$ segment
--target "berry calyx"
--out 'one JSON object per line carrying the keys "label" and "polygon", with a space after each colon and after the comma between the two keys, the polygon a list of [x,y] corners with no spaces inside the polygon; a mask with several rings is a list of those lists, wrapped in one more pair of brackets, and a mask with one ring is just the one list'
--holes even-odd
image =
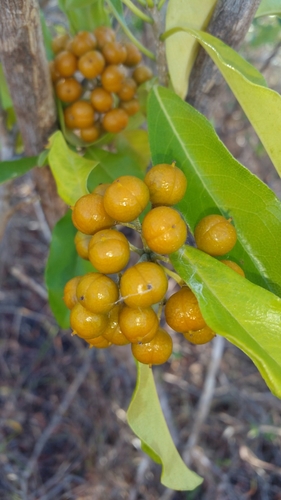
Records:
{"label": "berry calyx", "polygon": [[178,332],[181,333],[189,332],[191,330],[198,330],[203,328],[207,325],[200,310],[199,304],[197,299],[193,292],[185,285],[182,289],[172,295],[167,301],[165,308],[165,316],[167,324],[173,329]]}
{"label": "berry calyx", "polygon": [[168,285],[167,278],[164,271],[158,264],[150,262],[141,262],[127,269],[122,276],[120,282],[120,291],[125,304],[133,308],[146,308],[161,301],[165,295]]}
{"label": "berry calyx", "polygon": [[157,207],[148,212],[144,218],[142,226],[142,234],[149,248],[153,251],[160,254],[169,254],[176,251],[185,243],[187,236],[187,227],[180,215],[176,210],[170,207],[160,206],[162,207]]}
{"label": "berry calyx", "polygon": [[159,321],[157,315],[151,307],[147,308],[133,308],[126,306],[121,310],[119,317],[119,321],[120,327],[123,333],[126,337],[131,343],[137,343],[139,342],[143,343],[150,342],[155,335],[158,329],[159,325]]}
{"label": "berry calyx", "polygon": [[90,261],[97,270],[101,273],[113,274],[121,271],[128,264],[130,257],[130,250],[127,238],[120,232],[110,229],[106,229],[96,233],[90,240],[88,256]]}
{"label": "berry calyx", "polygon": [[194,235],[195,241],[198,249],[212,256],[218,256],[226,254],[232,250],[237,240],[236,230],[229,220],[220,215],[208,215],[199,222],[195,228]]}
{"label": "berry calyx", "polygon": [[104,196],[104,207],[107,213],[112,217],[114,216],[119,222],[131,222],[139,216],[146,206],[149,200],[149,190],[143,181],[136,177],[132,176],[121,176],[114,181],[107,189]]}
{"label": "berry calyx", "polygon": [[132,344],[131,348],[133,356],[140,362],[144,364],[153,365],[159,365],[165,363],[169,358],[172,353],[173,345],[172,339],[170,335],[163,329],[159,328],[153,339],[147,343],[136,343]]}
{"label": "berry calyx", "polygon": [[186,191],[187,185],[187,180],[183,172],[173,164],[157,164],[150,169],[146,175],[144,181],[148,187],[150,192],[150,199],[153,206],[164,205],[173,205],[179,202],[183,197]]}

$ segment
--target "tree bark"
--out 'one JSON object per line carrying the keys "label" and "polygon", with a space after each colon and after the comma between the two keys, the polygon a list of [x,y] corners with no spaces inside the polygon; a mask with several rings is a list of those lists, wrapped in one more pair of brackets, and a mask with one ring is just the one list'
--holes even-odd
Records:
{"label": "tree bark", "polygon": [[[261,0],[218,0],[217,4],[207,30],[211,34],[220,39],[228,45],[235,49],[239,47],[248,31],[249,27]],[[201,47],[190,76],[189,92],[186,100],[193,106],[210,119],[219,101],[219,96],[223,85],[225,84],[218,70],[209,56]]]}
{"label": "tree bark", "polygon": [[[23,140],[26,155],[37,155],[43,150],[47,143],[48,138],[56,128],[56,114],[49,68],[46,58],[41,27],[38,3],[36,0],[1,0],[0,29],[0,56],[4,72],[9,88],[17,117],[18,124]],[[48,166],[41,169],[35,169],[34,178],[36,186],[41,198],[43,208],[50,227],[65,213],[65,205],[57,194],[55,182]]]}

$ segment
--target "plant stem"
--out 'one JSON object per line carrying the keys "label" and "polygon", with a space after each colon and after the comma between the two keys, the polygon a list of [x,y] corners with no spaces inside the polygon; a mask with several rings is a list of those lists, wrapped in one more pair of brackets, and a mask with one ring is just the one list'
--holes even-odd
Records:
{"label": "plant stem", "polygon": [[152,24],[154,22],[152,18],[144,13],[129,0],[122,0],[123,3],[138,17],[144,21],[149,23]]}

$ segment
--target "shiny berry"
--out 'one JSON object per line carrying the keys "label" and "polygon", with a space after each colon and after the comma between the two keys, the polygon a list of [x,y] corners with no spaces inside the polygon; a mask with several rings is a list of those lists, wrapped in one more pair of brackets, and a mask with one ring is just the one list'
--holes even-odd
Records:
{"label": "shiny berry", "polygon": [[127,52],[126,58],[124,62],[124,65],[131,67],[135,66],[140,63],[142,59],[142,55],[138,48],[132,43],[130,42],[126,42],[128,43],[125,43],[126,52]]}
{"label": "shiny berry", "polygon": [[125,304],[133,308],[139,307],[144,308],[148,307],[161,301],[165,295],[168,287],[168,282],[164,271],[158,264],[150,262],[141,262],[127,269],[121,278],[120,283],[120,291]]}
{"label": "shiny berry", "polygon": [[108,323],[108,317],[102,314],[97,314],[85,309],[81,304],[77,303],[72,309],[70,315],[70,323],[71,327],[76,334],[80,337],[84,339],[90,339],[101,335],[105,329]]}
{"label": "shiny berry", "polygon": [[123,305],[118,304],[111,310],[108,316],[108,325],[103,333],[103,337],[107,339],[111,343],[115,345],[126,345],[130,343],[129,341],[122,331],[120,327],[119,320],[120,311],[123,309]]}
{"label": "shiny berry", "polygon": [[187,180],[183,172],[173,164],[158,164],[151,168],[146,175],[144,181],[148,187],[150,192],[150,198],[151,202],[154,206],[163,205],[173,205],[179,202],[184,196],[187,186]]}
{"label": "shiny berry", "polygon": [[68,103],[70,103],[76,101],[80,97],[82,92],[82,88],[79,82],[74,78],[69,78],[65,79],[60,79],[57,83],[55,88],[57,97],[62,101]]}
{"label": "shiny berry", "polygon": [[102,120],[102,125],[104,129],[108,132],[113,133],[117,133],[121,131],[127,126],[128,122],[128,115],[123,109],[117,108],[109,111],[105,114]]}
{"label": "shiny berry", "polygon": [[93,193],[100,194],[98,195],[104,196],[105,192],[110,185],[110,183],[100,183],[100,184],[96,186],[92,192]]}
{"label": "shiny berry", "polygon": [[185,243],[187,236],[187,226],[177,211],[171,207],[161,206],[153,209],[147,213],[143,221],[142,228],[142,233],[150,249],[156,253],[165,254],[169,254],[176,251]]}
{"label": "shiny berry", "polygon": [[212,256],[218,256],[226,254],[232,250],[237,240],[236,230],[229,220],[220,215],[208,215],[199,222],[195,228],[194,235],[195,241],[198,249]]}
{"label": "shiny berry", "polygon": [[56,54],[65,49],[67,44],[68,43],[70,39],[69,35],[65,33],[57,36],[52,40],[51,45],[53,52]]}
{"label": "shiny berry", "polygon": [[157,315],[151,307],[145,308],[133,308],[125,306],[120,313],[119,320],[120,327],[123,333],[126,337],[131,343],[136,343],[140,342],[145,343],[151,341],[155,335],[158,329],[159,325],[159,321]]}
{"label": "shiny berry", "polygon": [[103,202],[103,196],[96,193],[90,193],[92,194],[85,195],[78,199],[73,208],[72,215],[72,220],[75,227],[80,231],[85,234],[93,234],[103,229],[109,228],[114,225],[114,220],[105,210]]}
{"label": "shiny berry", "polygon": [[54,60],[55,66],[56,71],[63,77],[70,77],[74,74],[77,69],[77,59],[74,54],[73,54],[69,51],[64,50],[60,52],[59,52],[55,58]]}
{"label": "shiny berry", "polygon": [[112,217],[121,222],[130,222],[137,218],[145,208],[149,200],[149,190],[143,181],[136,177],[127,175],[128,176],[122,176],[114,180],[112,184],[107,189],[104,196],[104,207],[107,213]]}
{"label": "shiny berry", "polygon": [[121,271],[128,264],[130,257],[130,250],[127,238],[120,232],[110,229],[106,229],[96,233],[90,240],[89,249],[89,260],[97,270],[101,273],[113,274]]}
{"label": "shiny berry", "polygon": [[129,101],[122,101],[120,104],[120,108],[126,112],[128,116],[132,116],[136,114],[140,109],[140,104],[138,100],[139,99],[134,98]]}
{"label": "shiny berry", "polygon": [[191,331],[183,333],[183,335],[187,340],[193,344],[200,345],[205,344],[211,341],[216,335],[207,325],[206,326],[199,330]]}
{"label": "shiny berry", "polygon": [[110,42],[113,42],[115,39],[115,33],[110,27],[104,26],[99,26],[94,30],[94,34],[96,38],[98,47],[100,50],[106,43]]}
{"label": "shiny berry", "polygon": [[152,340],[148,343],[136,343],[132,344],[131,348],[133,356],[140,362],[144,364],[153,365],[159,365],[165,363],[169,358],[172,353],[173,345],[172,339],[170,335],[163,329],[159,328],[156,334]]}
{"label": "shiny berry", "polygon": [[101,76],[101,81],[103,88],[109,92],[112,92],[117,93],[121,90],[125,76],[124,72],[120,66],[116,65],[108,65],[103,72]]}
{"label": "shiny berry", "polygon": [[137,89],[137,86],[135,81],[131,78],[126,78],[123,83],[121,90],[118,92],[118,96],[121,100],[122,101],[130,101],[134,96]]}
{"label": "shiny berry", "polygon": [[133,78],[136,82],[139,85],[149,80],[153,77],[153,74],[151,70],[148,66],[142,65],[140,65],[136,67],[136,68],[133,72],[132,76]]}
{"label": "shiny berry", "polygon": [[86,101],[77,101],[72,104],[71,107],[71,112],[74,118],[75,126],[75,128],[88,128],[92,126],[94,121],[94,110],[90,103]]}
{"label": "shiny berry", "polygon": [[87,52],[79,58],[78,64],[78,68],[85,78],[90,79],[95,78],[102,73],[105,66],[105,61],[103,56],[100,52],[96,50],[91,51]]}
{"label": "shiny berry", "polygon": [[89,260],[88,253],[89,247],[89,243],[92,235],[88,235],[78,231],[75,236],[74,240],[75,248],[76,246],[76,251],[79,256],[84,259]]}
{"label": "shiny berry", "polygon": [[184,333],[193,330],[198,330],[206,326],[206,323],[201,313],[198,301],[195,295],[188,287],[184,286],[182,289],[170,296],[166,303],[165,312],[166,321],[169,326],[177,332]]}
{"label": "shiny berry", "polygon": [[95,110],[99,112],[100,113],[104,113],[112,109],[114,103],[113,98],[111,93],[100,87],[96,87],[92,92],[90,98],[91,103]]}
{"label": "shiny berry", "polygon": [[97,42],[96,38],[94,34],[86,31],[79,31],[73,39],[71,45],[71,49],[74,54],[78,57],[80,57],[87,52],[92,50],[96,48],[97,44]]}
{"label": "shiny berry", "polygon": [[119,295],[118,288],[115,282],[109,277],[99,273],[89,273],[82,277],[77,287],[76,293],[79,303],[89,311],[98,314],[106,314],[114,307]]}
{"label": "shiny berry", "polygon": [[107,348],[112,344],[102,335],[100,336],[95,338],[89,339],[87,339],[87,341],[90,347],[94,347],[99,349],[103,348]]}
{"label": "shiny berry", "polygon": [[78,276],[73,278],[67,282],[64,288],[64,292],[63,299],[65,304],[68,309],[72,309],[77,302],[77,298],[76,294],[77,286],[82,276]]}
{"label": "shiny berry", "polygon": [[108,64],[112,64],[116,65],[121,64],[125,61],[127,54],[126,47],[119,42],[115,41],[112,42],[108,42],[104,45],[102,49],[102,53],[107,63]]}
{"label": "shiny berry", "polygon": [[81,129],[80,132],[80,136],[82,140],[89,143],[94,142],[99,138],[101,131],[100,127],[96,124],[94,124],[90,127]]}
{"label": "shiny berry", "polygon": [[66,127],[70,129],[75,129],[76,127],[76,123],[75,118],[72,112],[72,108],[73,107],[69,106],[64,109],[64,119]]}

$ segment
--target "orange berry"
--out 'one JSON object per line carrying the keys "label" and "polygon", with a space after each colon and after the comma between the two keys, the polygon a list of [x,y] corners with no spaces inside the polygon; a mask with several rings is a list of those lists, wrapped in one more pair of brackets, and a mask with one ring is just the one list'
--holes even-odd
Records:
{"label": "orange berry", "polygon": [[104,196],[104,206],[107,213],[112,216],[116,217],[116,220],[123,222],[130,222],[137,218],[145,208],[149,200],[149,190],[143,181],[136,177],[127,175],[128,176],[122,176],[114,180],[112,184],[107,189]]}
{"label": "orange berry", "polygon": [[204,328],[206,323],[201,313],[197,298],[191,290],[185,285],[182,289],[170,296],[170,297],[167,301],[165,309],[165,315],[167,324],[173,329],[178,332],[183,333],[193,330],[198,330]]}
{"label": "orange berry", "polygon": [[99,112],[100,113],[104,113],[112,109],[114,103],[113,98],[111,93],[100,87],[96,87],[92,92],[90,98],[91,103],[95,110]]}
{"label": "orange berry", "polygon": [[108,65],[109,64],[117,64],[115,65],[121,64],[125,61],[127,54],[127,52],[125,46],[121,44],[122,43],[115,41],[111,41],[113,42],[108,42],[104,45],[102,49],[102,53]]}
{"label": "orange berry", "polygon": [[120,108],[126,112],[128,116],[132,116],[136,114],[139,110],[140,109],[140,105],[138,99],[135,98],[131,100],[124,102],[122,101],[120,104]]}
{"label": "orange berry", "polygon": [[97,44],[99,49],[103,49],[102,48],[106,43],[111,42],[115,40],[115,33],[110,27],[104,26],[98,26],[94,31],[95,36],[97,40]]}
{"label": "orange berry", "polygon": [[72,213],[72,220],[75,227],[80,231],[85,234],[93,234],[103,229],[109,228],[113,226],[115,221],[108,214],[105,210],[103,202],[103,196],[96,193],[90,193],[92,194],[85,195],[78,199],[74,206]]}
{"label": "orange berry", "polygon": [[75,118],[72,112],[72,106],[69,106],[64,109],[64,119],[66,127],[70,128],[68,129],[72,129],[76,128],[76,123]]}
{"label": "orange berry", "polygon": [[65,49],[68,42],[69,42],[70,38],[69,34],[65,33],[65,34],[58,35],[52,40],[51,45],[53,52],[56,54]]}
{"label": "orange berry", "polygon": [[107,348],[112,344],[102,335],[100,336],[95,338],[89,339],[87,339],[87,341],[91,347],[100,348]]}
{"label": "orange berry", "polygon": [[64,288],[64,292],[63,299],[67,308],[72,309],[77,302],[77,298],[76,294],[77,286],[82,276],[78,276],[73,278],[67,282]]}
{"label": "orange berry", "polygon": [[78,57],[80,57],[87,52],[92,50],[96,48],[97,44],[97,42],[96,38],[94,34],[86,31],[79,31],[73,39],[71,45],[72,52]]}
{"label": "orange berry", "polygon": [[108,317],[102,314],[97,314],[85,309],[81,304],[77,303],[72,309],[70,315],[70,323],[71,327],[76,334],[80,337],[87,340],[93,338],[100,336],[105,329],[108,323]]}
{"label": "orange berry", "polygon": [[88,253],[89,247],[89,243],[92,235],[88,235],[78,231],[75,236],[74,241],[74,245],[75,243],[76,250],[79,256],[84,259],[89,260]]}
{"label": "orange berry", "polygon": [[100,134],[100,127],[97,125],[95,124],[90,127],[86,128],[80,130],[80,136],[83,141],[88,142],[94,142],[99,138]]}
{"label": "orange berry", "polygon": [[59,52],[55,58],[54,61],[55,66],[55,70],[63,77],[69,77],[73,75],[77,69],[77,59],[74,54],[73,55],[70,51],[64,50],[60,52]]}
{"label": "orange berry", "polygon": [[101,81],[103,88],[109,92],[112,92],[117,93],[121,90],[125,76],[124,72],[120,66],[116,65],[108,65],[103,72],[101,76]]}
{"label": "orange berry", "polygon": [[82,87],[78,81],[74,78],[68,78],[66,79],[60,79],[57,83],[55,88],[57,97],[64,102],[69,103],[76,101],[81,95],[82,91]]}
{"label": "orange berry", "polygon": [[187,340],[193,344],[200,345],[205,344],[211,341],[216,335],[207,325],[206,326],[199,330],[194,330],[187,332],[183,333],[183,335]]}
{"label": "orange berry", "polygon": [[173,345],[172,339],[170,335],[163,329],[159,328],[155,336],[150,342],[146,343],[134,343],[131,347],[133,356],[140,362],[144,364],[153,365],[157,365],[165,363],[169,358],[172,353]]}
{"label": "orange berry", "polygon": [[53,83],[57,82],[61,77],[60,73],[56,70],[54,61],[50,61],[49,64],[49,68],[51,76],[51,79]]}
{"label": "orange berry", "polygon": [[95,189],[91,192],[93,193],[100,194],[98,195],[104,196],[105,192],[110,185],[110,183],[102,183],[98,185],[97,185]]}
{"label": "orange berry", "polygon": [[110,311],[109,316],[109,320],[108,325],[106,329],[103,333],[103,337],[107,339],[111,343],[115,345],[126,345],[130,343],[128,339],[125,336],[120,327],[119,322],[119,314],[123,307],[122,305],[118,304]]}
{"label": "orange berry", "polygon": [[224,263],[226,265],[239,274],[243,277],[245,277],[245,274],[242,268],[236,263],[230,260],[221,260],[220,262]]}
{"label": "orange berry", "polygon": [[80,58],[78,62],[78,68],[85,78],[91,79],[95,78],[102,73],[105,65],[105,61],[103,56],[100,52],[96,50],[91,51],[87,52],[82,56]]}
{"label": "orange berry", "polygon": [[92,127],[94,120],[94,110],[90,103],[86,101],[82,101],[77,101],[72,104],[71,107],[71,112],[74,118],[75,126],[75,128],[80,128],[80,129]]}
{"label": "orange berry", "polygon": [[159,321],[157,315],[151,307],[140,309],[142,308],[133,308],[126,306],[121,310],[119,317],[119,321],[120,327],[123,333],[128,340],[132,343],[136,343],[140,342],[145,343],[151,341],[155,335],[158,329],[159,325]]}
{"label": "orange berry", "polygon": [[194,235],[195,241],[198,249],[212,256],[218,256],[226,254],[232,250],[237,240],[236,230],[229,220],[220,215],[209,215],[200,220],[200,221],[195,228]]}
{"label": "orange berry", "polygon": [[77,287],[77,291],[76,292],[79,303],[89,311],[98,314],[106,314],[114,307],[119,295],[118,288],[115,282],[109,277],[99,273],[89,273],[82,277]]}
{"label": "orange berry", "polygon": [[108,132],[113,133],[117,133],[121,131],[127,126],[128,122],[128,115],[124,110],[117,108],[109,111],[105,114],[102,120],[102,125],[104,129]]}
{"label": "orange berry", "polygon": [[159,164],[152,167],[147,173],[144,180],[149,189],[151,202],[154,206],[163,205],[173,205],[179,202],[184,196],[187,186],[187,180],[183,172],[173,164]]}
{"label": "orange berry", "polygon": [[121,278],[120,283],[120,291],[126,305],[133,308],[146,308],[161,301],[165,295],[168,287],[168,282],[164,271],[159,265],[151,262],[141,262],[127,269]]}
{"label": "orange berry", "polygon": [[142,59],[142,55],[138,48],[132,43],[128,42],[124,44],[127,52],[126,58],[124,62],[124,65],[131,67],[135,66],[140,63]]}
{"label": "orange berry", "polygon": [[177,211],[171,207],[161,206],[162,207],[157,207],[148,212],[144,218],[142,226],[142,233],[150,249],[155,252],[161,254],[169,254],[176,251],[185,243],[187,236],[187,226]]}
{"label": "orange berry", "polygon": [[102,273],[113,274],[121,271],[128,264],[130,257],[130,250],[127,238],[120,232],[110,229],[106,229],[96,233],[90,240],[89,249],[89,260],[98,271]]}
{"label": "orange berry", "polygon": [[136,82],[139,85],[149,80],[153,77],[153,74],[151,70],[148,66],[142,65],[140,65],[136,67],[132,75],[133,78]]}
{"label": "orange berry", "polygon": [[121,90],[118,93],[118,97],[123,101],[130,101],[134,96],[137,89],[137,86],[135,81],[131,78],[126,78],[123,83]]}

